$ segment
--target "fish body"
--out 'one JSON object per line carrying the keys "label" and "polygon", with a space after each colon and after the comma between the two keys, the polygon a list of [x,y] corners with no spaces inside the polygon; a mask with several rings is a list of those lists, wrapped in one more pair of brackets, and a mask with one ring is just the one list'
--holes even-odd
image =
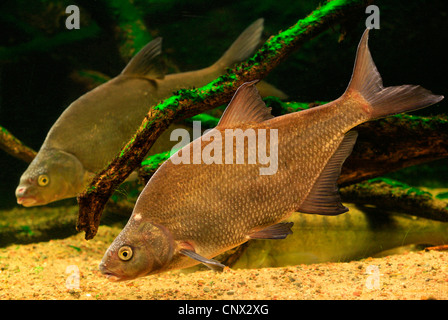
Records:
{"label": "fish body", "polygon": [[[42,205],[65,198],[76,197],[87,185],[95,174],[114,158],[139,127],[150,107],[179,89],[203,86],[224,73],[226,69],[234,64],[247,58],[255,49],[259,43],[263,26],[263,19],[259,19],[246,29],[235,41],[219,60],[210,67],[194,71],[165,75],[161,72],[158,58],[161,52],[161,37],[153,40],[135,56],[118,76],[88,92],[75,101],[64,111],[51,128],[37,155],[23,174],[16,190],[17,202],[25,206]],[[284,93],[269,85],[264,83],[265,95],[275,94],[285,98]]]}
{"label": "fish body", "polygon": [[[348,210],[341,202],[336,183],[342,164],[350,153],[358,135],[350,129],[361,123],[391,114],[417,109],[440,101],[443,97],[434,95],[420,86],[405,86],[384,88],[367,46],[368,29],[364,34],[359,45],[353,75],[347,90],[339,99],[322,106],[274,118],[261,99],[254,85],[255,81],[243,84],[237,91],[216,127],[182,149],[163,164],[152,177],[140,195],[128,223],[106,252],[100,265],[100,270],[112,280],[125,280],[203,263],[213,269],[222,269],[224,265],[211,258],[251,239],[282,239],[291,233],[291,223],[282,222],[294,212],[329,215],[341,214]],[[271,154],[270,163],[260,161],[250,162],[250,155],[256,154],[248,136],[243,135],[253,131],[258,141],[264,136],[265,152]],[[245,138],[243,164],[237,164],[237,137],[227,136],[227,132],[237,132]],[[210,155],[198,161],[199,155]],[[273,169],[269,173],[263,169]],[[209,161],[212,154],[214,161]]]}
{"label": "fish body", "polygon": [[259,240],[251,242],[232,267],[237,268],[258,268],[329,262],[346,262],[370,257],[385,251],[411,245],[442,245],[448,243],[448,223],[421,218],[408,215],[390,212],[382,212],[375,209],[358,207],[352,204],[345,204],[350,210],[346,214],[329,217],[322,215],[307,215],[295,213],[287,220],[295,223],[292,228],[293,234],[281,241]]}

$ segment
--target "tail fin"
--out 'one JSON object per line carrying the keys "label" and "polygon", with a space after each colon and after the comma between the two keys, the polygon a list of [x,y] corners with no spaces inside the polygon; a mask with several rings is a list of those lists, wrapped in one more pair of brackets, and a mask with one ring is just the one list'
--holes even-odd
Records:
{"label": "tail fin", "polygon": [[368,46],[368,37],[369,29],[366,29],[359,44],[353,74],[346,92],[353,90],[359,92],[371,106],[371,113],[370,118],[375,119],[394,114],[411,111],[426,107],[441,101],[444,97],[440,95],[434,95],[429,90],[417,85],[407,85],[388,87],[384,88],[381,77],[372,59]]}
{"label": "tail fin", "polygon": [[222,68],[226,68],[231,66],[237,62],[243,61],[249,57],[260,43],[261,35],[263,28],[264,19],[260,18],[250,25],[234,42],[219,60],[214,64]]}

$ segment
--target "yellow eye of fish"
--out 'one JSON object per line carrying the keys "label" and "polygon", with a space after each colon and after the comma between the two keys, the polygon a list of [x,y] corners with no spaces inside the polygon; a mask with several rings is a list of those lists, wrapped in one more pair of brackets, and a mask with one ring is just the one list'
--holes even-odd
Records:
{"label": "yellow eye of fish", "polygon": [[124,261],[130,260],[133,254],[132,249],[128,246],[123,246],[119,249],[118,254],[119,258]]}
{"label": "yellow eye of fish", "polygon": [[39,187],[40,186],[46,186],[49,182],[49,177],[47,175],[43,174],[44,175],[39,175],[38,180]]}

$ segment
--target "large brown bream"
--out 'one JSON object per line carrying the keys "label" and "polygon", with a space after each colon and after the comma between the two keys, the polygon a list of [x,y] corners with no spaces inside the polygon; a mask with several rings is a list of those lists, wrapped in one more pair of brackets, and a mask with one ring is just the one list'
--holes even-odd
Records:
{"label": "large brown bream", "polygon": [[[100,269],[111,281],[126,280],[174,269],[188,267],[201,262],[214,269],[220,269],[225,266],[211,258],[250,239],[282,239],[290,233],[291,223],[281,223],[295,211],[307,213],[331,215],[339,214],[348,211],[341,203],[336,184],[342,164],[352,150],[357,136],[356,131],[348,131],[363,122],[393,114],[414,110],[436,103],[443,98],[419,86],[405,85],[385,88],[368,49],[368,29],[359,43],[353,75],[346,91],[338,100],[308,110],[273,118],[258,94],[253,82],[242,85],[237,91],[216,128],[202,137],[201,151],[212,143],[209,138],[219,139],[219,132],[223,138],[226,129],[278,129],[278,165],[276,173],[271,175],[260,175],[261,164],[182,164],[174,164],[171,158],[162,165],[145,187],[138,200],[128,223],[106,252],[100,265]],[[193,143],[181,149],[181,153],[194,150]],[[222,153],[222,159],[230,151],[226,148]],[[268,139],[267,148],[276,141]]]}

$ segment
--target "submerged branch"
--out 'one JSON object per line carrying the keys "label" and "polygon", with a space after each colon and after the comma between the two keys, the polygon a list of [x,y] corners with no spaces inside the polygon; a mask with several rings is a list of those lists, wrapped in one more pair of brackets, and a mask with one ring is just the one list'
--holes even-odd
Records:
{"label": "submerged branch", "polygon": [[448,222],[448,202],[435,198],[432,194],[391,179],[379,178],[367,181],[350,186],[341,188],[341,196],[343,201],[367,205],[373,205],[379,209],[388,211],[401,212],[418,217],[445,222]]}
{"label": "submerged branch", "polygon": [[248,60],[237,65],[230,71],[202,88],[187,90],[181,90],[175,95],[152,107],[135,135],[125,146],[120,153],[108,166],[98,173],[84,192],[78,196],[78,200],[80,208],[77,229],[86,233],[85,238],[90,239],[95,236],[105,204],[117,186],[126,179],[133,170],[137,168],[157,138],[175,119],[186,118],[228,102],[238,87],[245,82],[264,77],[299,46],[322,32],[338,21],[345,19],[348,13],[356,10],[363,13],[364,1],[358,0],[336,0],[327,3],[287,30],[272,37]]}
{"label": "submerged branch", "polygon": [[448,157],[448,119],[442,116],[424,117],[402,114],[375,121],[365,123],[355,128],[359,132],[358,141],[352,153],[345,162],[338,183],[343,186],[380,176],[393,171],[407,167]]}
{"label": "submerged branch", "polygon": [[32,149],[26,146],[18,139],[14,136],[6,129],[0,126],[0,148],[9,154],[28,163],[32,161],[36,155],[36,152]]}

